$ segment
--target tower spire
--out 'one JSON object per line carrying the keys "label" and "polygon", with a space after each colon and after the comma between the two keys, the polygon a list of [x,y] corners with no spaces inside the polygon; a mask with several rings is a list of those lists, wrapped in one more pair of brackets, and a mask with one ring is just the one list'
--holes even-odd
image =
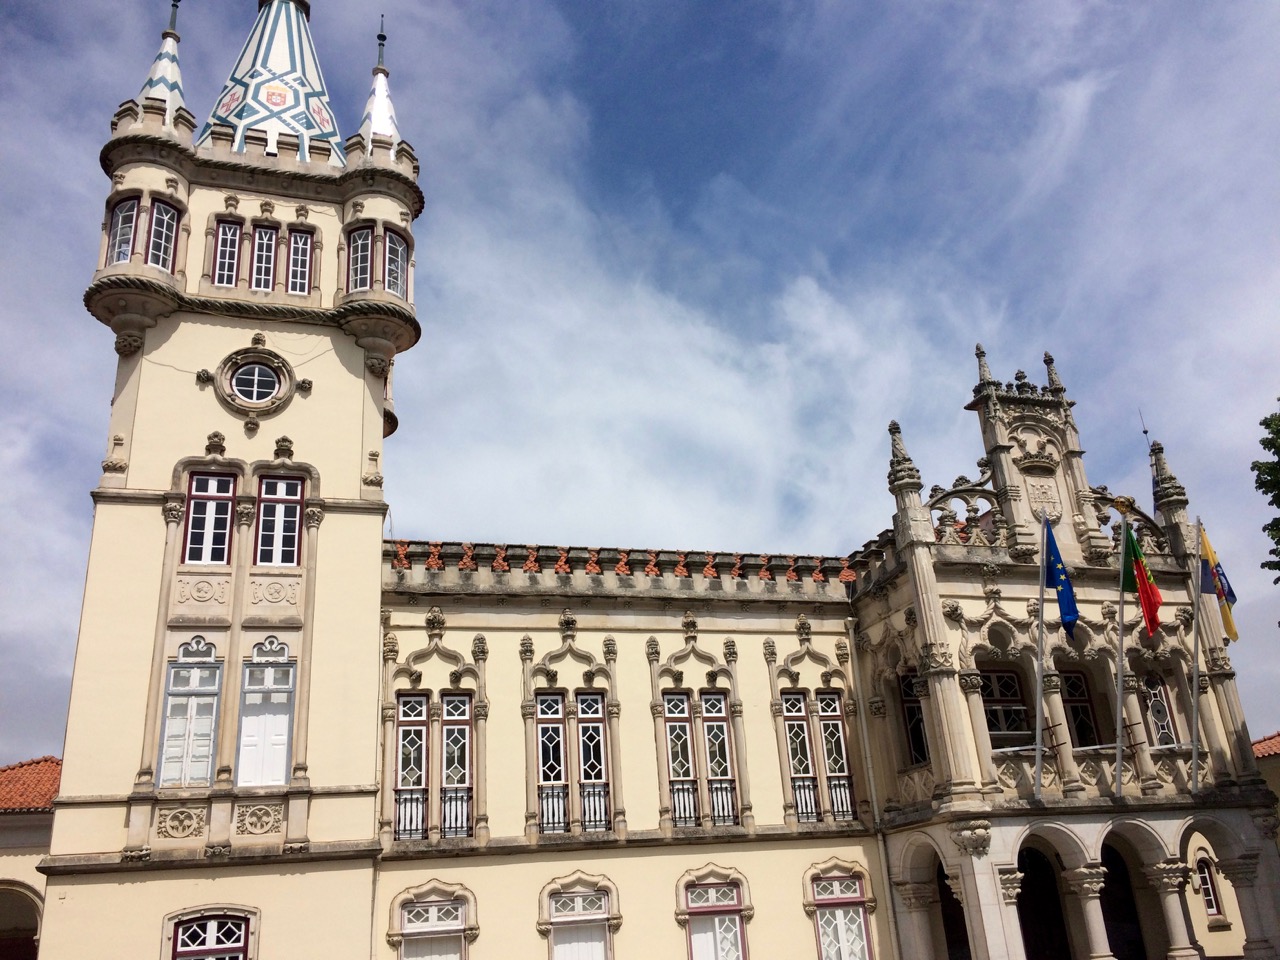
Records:
{"label": "tower spire", "polygon": [[384,16],[380,21],[380,29],[378,35],[378,61],[372,72],[373,83],[363,116],[359,134],[365,142],[368,153],[372,154],[372,140],[374,136],[389,138],[393,147],[400,142],[401,138],[389,89],[389,73],[384,62],[386,38]]}
{"label": "tower spire", "polygon": [[331,166],[346,166],[345,154],[308,25],[309,5],[303,0],[260,0],[257,19],[208,120],[196,142],[197,148],[208,146],[218,128],[230,129],[230,150],[243,153],[248,140],[265,140],[265,154],[277,154],[279,136],[296,137],[299,160],[326,159]]}
{"label": "tower spire", "polygon": [[185,106],[178,52],[180,37],[177,31],[177,17],[180,0],[173,0],[168,28],[162,33],[162,42],[137,99],[140,104],[150,100],[164,101],[165,105],[165,127],[172,128],[175,114]]}

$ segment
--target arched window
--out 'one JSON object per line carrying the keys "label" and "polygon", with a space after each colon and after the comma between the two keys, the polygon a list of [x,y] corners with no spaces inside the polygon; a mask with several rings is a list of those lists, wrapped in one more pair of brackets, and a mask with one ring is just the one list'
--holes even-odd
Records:
{"label": "arched window", "polygon": [[384,286],[386,291],[402,298],[407,298],[408,286],[408,243],[398,234],[387,230],[386,239]]}
{"label": "arched window", "polygon": [[552,881],[540,893],[538,931],[549,940],[549,960],[606,960],[611,954],[611,938],[622,923],[616,886],[603,876],[585,874],[580,872]]}
{"label": "arched window", "polygon": [[1064,671],[1060,674],[1061,680],[1061,698],[1074,747],[1085,747],[1097,745],[1099,741],[1090,688],[1086,674],[1079,671]]}
{"label": "arched window", "polygon": [[754,915],[746,879],[738,871],[708,864],[699,870],[686,872],[677,884],[677,922],[687,928],[690,960],[743,960],[747,955],[745,924]]}
{"label": "arched window", "polygon": [[1223,917],[1223,907],[1215,876],[1216,872],[1213,863],[1208,857],[1202,856],[1196,862],[1196,876],[1201,897],[1207,916],[1211,919]]}
{"label": "arched window", "polygon": [[1142,698],[1145,708],[1149,739],[1153,747],[1172,746],[1177,744],[1177,732],[1172,713],[1168,689],[1160,675],[1154,672],[1149,672],[1142,677]]}
{"label": "arched window", "polygon": [[387,940],[390,945],[398,950],[398,957],[402,960],[421,958],[435,960],[465,960],[469,946],[479,934],[476,898],[470,890],[461,885],[432,880],[422,886],[406,890],[393,899]]}
{"label": "arched window", "polygon": [[875,908],[875,900],[870,895],[867,883],[867,872],[861,865],[832,858],[822,864],[815,864],[805,875],[804,910],[814,918],[819,960],[869,960],[871,953],[868,915]]}
{"label": "arched window", "polygon": [[123,200],[116,204],[112,211],[108,243],[107,264],[127,262],[132,255],[138,208],[137,197]]}
{"label": "arched window", "polygon": [[396,787],[396,839],[426,839],[430,826],[427,791],[430,780],[429,755],[434,755],[440,770],[440,835],[444,837],[467,837],[473,835],[473,701],[469,693],[441,693],[438,702],[432,703],[429,690],[399,696],[397,704],[398,765]]}
{"label": "arched window", "polygon": [[232,905],[220,904],[182,911],[165,918],[165,948],[161,956],[175,960],[254,960],[257,954],[257,929],[260,921],[257,912],[251,908]]}
{"label": "arched window", "polygon": [[159,785],[163,787],[208,786],[211,782],[218,701],[220,686],[220,665],[215,661],[216,650],[203,637],[197,636],[179,647],[177,660],[169,666],[165,694],[165,714],[161,748]]}

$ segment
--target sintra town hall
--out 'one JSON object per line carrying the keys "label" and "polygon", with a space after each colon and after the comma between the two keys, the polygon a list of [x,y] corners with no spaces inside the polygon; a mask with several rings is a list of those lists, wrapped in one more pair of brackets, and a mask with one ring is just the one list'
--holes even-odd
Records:
{"label": "sintra town hall", "polygon": [[[325,87],[303,0],[260,0],[249,35],[206,121],[185,106],[175,11],[141,92],[110,119],[100,253],[84,298],[119,363],[95,511],[60,790],[42,874],[41,959],[277,960],[429,958],[595,960],[925,960],[1116,960],[1279,955],[1277,818],[1251,751],[1218,605],[1191,574],[1199,545],[1185,492],[1154,445],[1152,515],[1088,480],[1068,390],[1048,354],[1043,375],[1000,380],[977,349],[973,455],[951,486],[927,486],[909,455],[910,433],[891,423],[884,448],[895,509],[886,529],[843,558],[384,539],[383,470],[394,471],[393,363],[422,336],[414,305],[414,220],[424,211],[417,155],[399,132],[381,51],[359,130],[345,140]],[[1164,602],[1151,631],[1133,594],[1120,606],[1122,525],[1134,531]],[[1070,633],[1052,596],[1040,607],[1042,519],[1048,517],[1081,614]]]}

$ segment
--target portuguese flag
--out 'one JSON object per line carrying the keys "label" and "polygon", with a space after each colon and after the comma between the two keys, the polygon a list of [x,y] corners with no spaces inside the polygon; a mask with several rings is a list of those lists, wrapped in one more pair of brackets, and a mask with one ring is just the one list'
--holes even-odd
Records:
{"label": "portuguese flag", "polygon": [[1122,589],[1126,592],[1137,593],[1148,634],[1154,636],[1159,624],[1158,610],[1163,601],[1134,533],[1132,527],[1128,527],[1122,562],[1123,568]]}

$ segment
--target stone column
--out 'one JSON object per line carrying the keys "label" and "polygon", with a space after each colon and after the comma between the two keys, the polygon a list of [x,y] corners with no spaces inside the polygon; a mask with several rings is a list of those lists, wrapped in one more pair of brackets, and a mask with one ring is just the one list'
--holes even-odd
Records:
{"label": "stone column", "polygon": [[1061,786],[1064,795],[1079,794],[1085,792],[1085,785],[1081,782],[1073,751],[1073,744],[1061,696],[1061,677],[1059,673],[1051,671],[1044,674],[1043,685],[1046,713],[1056,744],[1054,748]]}
{"label": "stone column", "polygon": [[[1017,899],[1020,892],[1023,875],[1014,865],[998,867],[994,872],[999,895],[998,903],[990,894],[990,873],[985,883],[980,884],[979,901],[972,913],[978,914],[976,921],[972,921],[966,916],[966,923],[981,922],[984,930],[990,925],[992,931],[986,938],[985,945],[988,957],[994,960],[1027,960],[1017,908]],[[999,920],[1001,939],[995,939],[995,926],[993,921]],[[975,869],[974,875],[977,882],[979,872]]]}
{"label": "stone column", "polygon": [[1259,853],[1248,853],[1234,860],[1218,860],[1217,869],[1231,884],[1235,893],[1246,937],[1243,952],[1245,958],[1267,958],[1273,960],[1276,956],[1275,947],[1265,933],[1265,925],[1255,886],[1258,872]]}
{"label": "stone column", "polygon": [[1242,782],[1257,782],[1261,779],[1254,756],[1235,680],[1236,675],[1226,654],[1216,650],[1208,652],[1209,676],[1227,732],[1239,777]]}
{"label": "stone column", "polygon": [[490,838],[489,819],[487,809],[487,720],[489,712],[489,702],[487,696],[487,665],[488,649],[486,637],[478,633],[472,641],[472,658],[478,673],[476,696],[474,708],[475,742],[474,812],[475,824],[475,839],[480,846],[486,846]]}
{"label": "stone column", "polygon": [[613,830],[618,839],[625,839],[627,832],[627,825],[624,801],[619,725],[621,708],[620,702],[614,699],[609,699],[606,704],[609,742],[610,747],[609,754],[611,777]]}
{"label": "stone column", "polygon": [[902,907],[898,914],[899,932],[904,960],[922,960],[936,956],[932,925],[932,909],[938,898],[936,884],[893,881],[894,890]]}
{"label": "stone column", "polygon": [[950,773],[941,725],[932,696],[932,685],[927,678],[918,676],[912,682],[912,692],[920,702],[925,722],[926,739],[929,747],[929,763],[934,782],[935,793],[947,783],[950,777]]}
{"label": "stone column", "polygon": [[1234,772],[1228,750],[1222,736],[1222,730],[1215,711],[1211,685],[1209,677],[1202,675],[1199,679],[1197,694],[1199,702],[1200,725],[1204,735],[1214,783],[1218,786],[1227,786],[1234,782]]}
{"label": "stone column", "polygon": [[951,652],[940,644],[929,643],[924,646],[921,663],[929,683],[938,723],[938,731],[950,776],[949,793],[975,793],[979,786],[970,739],[964,735],[967,718],[962,711],[961,702],[962,697]]}
{"label": "stone column", "polygon": [[665,710],[658,679],[659,644],[655,636],[646,640],[645,651],[650,673],[651,695],[650,711],[653,718],[655,745],[659,778],[659,828],[665,837],[671,837],[673,832],[673,809],[665,727]]}
{"label": "stone column", "polygon": [[568,827],[571,835],[580,835],[582,831],[582,822],[580,780],[578,745],[578,714],[577,703],[566,697],[565,706],[566,728],[566,741],[565,745],[567,804],[569,822]]}
{"label": "stone column", "polygon": [[382,704],[381,712],[383,731],[383,751],[382,792],[379,825],[379,838],[384,851],[389,849],[395,835],[395,804],[397,780],[396,721],[397,704],[393,699]]}
{"label": "stone column", "polygon": [[1128,733],[1134,759],[1136,773],[1144,795],[1158,793],[1161,789],[1150,754],[1150,748],[1146,738],[1145,727],[1139,697],[1141,686],[1139,678],[1127,670],[1124,679],[1124,697],[1123,701],[1125,728]]}
{"label": "stone column", "polygon": [[776,664],[776,647],[773,640],[767,639],[764,643],[764,655],[770,687],[770,710],[773,720],[777,750],[779,759],[783,794],[783,809],[784,825],[792,832],[798,830],[798,820],[791,777],[790,757],[786,736],[782,702],[775,668]]}
{"label": "stone column", "polygon": [[818,717],[818,703],[816,698],[806,697],[805,703],[806,713],[805,721],[812,746],[811,752],[817,786],[817,793],[820,821],[833,826],[834,820],[828,783],[825,750],[821,735],[821,727]]}
{"label": "stone column", "polygon": [[523,697],[520,708],[524,729],[524,738],[526,769],[525,780],[526,805],[525,820],[525,837],[531,843],[536,843],[539,836],[538,761],[536,739],[535,703],[532,685],[531,667],[534,650],[532,639],[527,634],[520,640],[519,653],[522,664],[522,679]]}
{"label": "stone column", "polygon": [[1087,960],[1116,960],[1110,949],[1100,898],[1100,893],[1105,882],[1106,869],[1100,865],[1090,865],[1066,871],[1063,875],[1071,894],[1077,897],[1085,923],[1084,931],[1089,952]]}
{"label": "stone column", "polygon": [[[438,842],[441,834],[442,806],[441,786],[442,782],[442,767],[438,757],[428,764],[429,771],[428,780],[429,787],[426,799],[428,834],[429,841]],[[442,701],[438,698],[433,698],[428,705],[429,730],[428,751],[428,758],[431,750],[440,751],[442,747]]]}
{"label": "stone column", "polygon": [[1177,860],[1166,860],[1151,866],[1145,867],[1143,872],[1159,896],[1167,930],[1169,947],[1166,960],[1189,960],[1200,957],[1200,952],[1192,946],[1183,909],[1183,899],[1182,892],[1190,876],[1190,867]]}
{"label": "stone column", "polygon": [[736,697],[729,702],[730,709],[735,757],[737,761],[737,783],[741,825],[749,833],[755,833],[755,823],[750,794],[750,781],[747,763],[747,752],[743,718],[744,708],[742,701]]}
{"label": "stone column", "polygon": [[965,697],[971,726],[974,735],[981,774],[983,792],[1001,793],[992,753],[992,747],[981,694],[981,675],[979,671],[962,671],[958,677],[958,684]]}
{"label": "stone column", "polygon": [[699,822],[704,829],[712,827],[712,815],[709,791],[709,784],[705,750],[705,731],[701,699],[694,692],[690,697],[690,704],[692,739],[690,747],[696,779],[699,808]]}

